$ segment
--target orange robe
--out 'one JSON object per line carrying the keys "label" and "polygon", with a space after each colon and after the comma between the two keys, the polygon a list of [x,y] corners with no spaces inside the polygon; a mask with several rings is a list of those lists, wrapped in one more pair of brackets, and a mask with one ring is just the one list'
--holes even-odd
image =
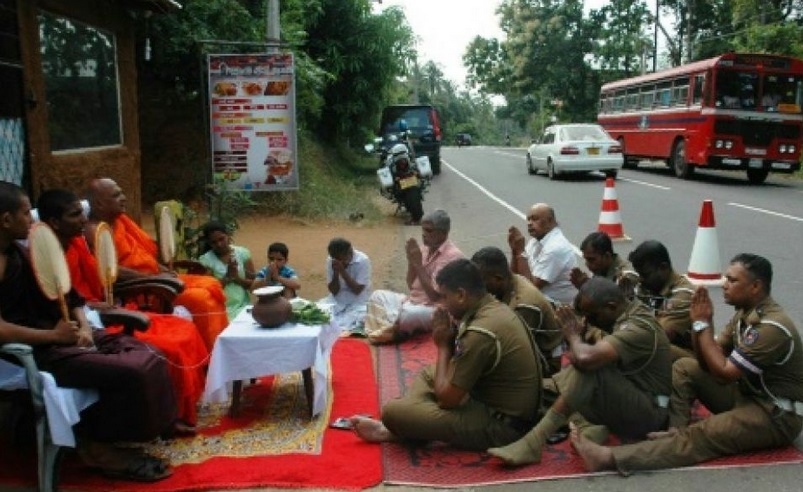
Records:
{"label": "orange robe", "polygon": [[[178,417],[190,425],[195,425],[197,421],[197,404],[203,392],[205,381],[205,374],[209,353],[204,342],[193,323],[179,317],[154,313],[145,313],[151,321],[148,331],[134,331],[135,338],[159,348],[166,355],[168,371],[177,396]],[[83,237],[77,237],[72,239],[65,253],[73,286],[87,301],[104,301],[103,288],[100,279],[96,261]],[[122,327],[107,327],[107,332],[122,332]]]}
{"label": "orange robe", "polygon": [[[185,290],[175,299],[175,304],[184,306],[192,313],[194,321],[210,352],[218,335],[228,324],[225,302],[225,294],[218,280],[210,276],[181,274],[178,278],[185,284]],[[145,274],[159,274],[160,270],[157,259],[158,249],[154,240],[125,214],[121,214],[113,224],[114,240],[120,265]]]}

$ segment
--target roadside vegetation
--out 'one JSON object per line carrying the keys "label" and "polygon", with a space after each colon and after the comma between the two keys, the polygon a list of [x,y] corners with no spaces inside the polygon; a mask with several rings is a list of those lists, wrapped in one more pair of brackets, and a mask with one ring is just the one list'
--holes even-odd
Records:
{"label": "roadside vegetation", "polygon": [[[661,0],[660,51],[653,57],[655,38],[655,3],[650,0],[611,0],[599,9],[586,11],[582,0],[503,0],[498,10],[499,23],[505,35],[503,39],[474,38],[462,58],[469,72],[469,91],[446,79],[439,65],[418,56],[414,34],[400,7],[377,9],[375,0],[281,0],[281,48],[293,52],[296,62],[296,100],[301,160],[300,191],[253,195],[253,200],[270,213],[281,211],[304,217],[321,216],[343,217],[353,213],[373,214],[362,192],[373,187],[375,161],[361,154],[362,145],[372,140],[384,105],[415,102],[435,105],[440,112],[444,144],[453,146],[457,133],[471,133],[473,145],[503,145],[506,134],[514,145],[526,146],[552,117],[564,122],[595,120],[600,86],[606,82],[709,57],[731,50],[803,56],[803,11],[799,0]],[[160,177],[142,192],[147,203],[168,197],[201,201],[212,180],[207,125],[206,54],[265,52],[266,0],[183,0],[181,10],[140,20],[138,37],[141,48],[147,38],[154,51],[149,62],[138,56],[143,175]]]}

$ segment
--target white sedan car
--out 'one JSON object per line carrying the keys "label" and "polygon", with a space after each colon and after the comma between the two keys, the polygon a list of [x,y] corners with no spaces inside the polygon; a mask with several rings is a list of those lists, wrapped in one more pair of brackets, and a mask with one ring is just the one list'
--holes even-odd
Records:
{"label": "white sedan car", "polygon": [[540,170],[545,170],[550,179],[557,179],[558,175],[566,173],[600,171],[614,178],[623,165],[623,156],[621,144],[610,137],[602,127],[596,124],[559,124],[547,127],[542,136],[527,149],[526,162],[529,174],[535,174]]}

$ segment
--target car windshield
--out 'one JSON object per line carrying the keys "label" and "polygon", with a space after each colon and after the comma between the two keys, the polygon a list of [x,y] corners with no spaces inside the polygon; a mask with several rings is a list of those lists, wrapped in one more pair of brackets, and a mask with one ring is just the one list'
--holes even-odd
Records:
{"label": "car windshield", "polygon": [[610,140],[610,138],[599,126],[579,126],[577,127],[566,127],[561,130],[561,139],[564,141],[603,141]]}
{"label": "car windshield", "polygon": [[431,127],[426,109],[419,108],[413,109],[401,109],[393,111],[389,111],[386,115],[386,123],[383,129],[384,133],[400,132],[400,120],[404,119],[408,127],[418,133]]}

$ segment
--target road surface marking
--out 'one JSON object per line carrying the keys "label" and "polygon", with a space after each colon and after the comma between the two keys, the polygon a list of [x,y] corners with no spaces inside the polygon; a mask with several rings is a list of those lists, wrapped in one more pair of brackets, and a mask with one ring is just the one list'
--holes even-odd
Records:
{"label": "road surface marking", "polygon": [[[474,186],[491,199],[510,211],[518,218],[525,221],[527,220],[527,216],[523,213],[508,203],[498,197],[485,188],[474,180],[452,166],[448,162],[441,160],[442,164],[449,168],[453,172]],[[576,254],[582,258],[582,252],[578,247],[572,244],[572,246]]]}
{"label": "road surface marking", "polygon": [[506,151],[497,151],[499,150],[492,152],[499,155],[500,155],[517,158],[517,159],[520,158],[525,157],[524,155],[520,154],[516,154]]}
{"label": "road surface marking", "polygon": [[491,199],[511,211],[520,219],[526,221],[526,214],[521,212],[511,205],[499,198],[474,180],[452,166],[447,162],[442,160],[442,164],[446,165],[449,169],[459,176],[473,185]]}
{"label": "road surface marking", "polygon": [[624,181],[642,185],[659,189],[667,191],[672,189],[671,188],[642,181],[626,178],[619,176],[618,179],[620,181]]}
{"label": "road surface marking", "polygon": [[737,203],[731,202],[727,204],[729,205],[754,211],[776,216],[796,221],[803,222],[803,218],[768,210]]}

